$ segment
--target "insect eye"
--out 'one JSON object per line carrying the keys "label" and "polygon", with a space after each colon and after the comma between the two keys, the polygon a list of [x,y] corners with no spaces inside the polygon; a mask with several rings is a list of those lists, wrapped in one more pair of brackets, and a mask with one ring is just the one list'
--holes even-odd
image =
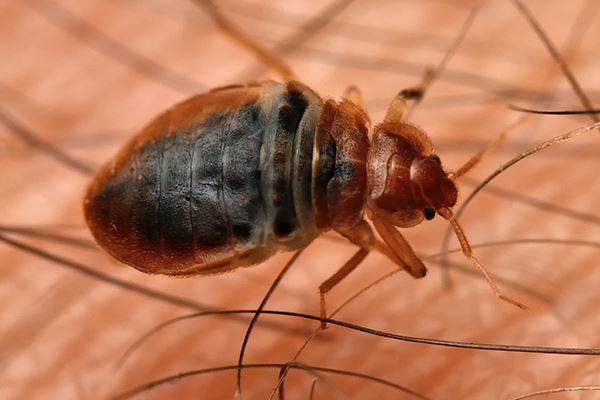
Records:
{"label": "insect eye", "polygon": [[435,216],[435,210],[431,208],[426,208],[422,211],[424,212],[425,219],[430,220],[432,220]]}

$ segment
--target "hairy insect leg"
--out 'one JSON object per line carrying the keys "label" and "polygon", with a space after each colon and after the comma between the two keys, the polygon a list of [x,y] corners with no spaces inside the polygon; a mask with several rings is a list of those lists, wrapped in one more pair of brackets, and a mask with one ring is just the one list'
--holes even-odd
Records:
{"label": "hairy insect leg", "polygon": [[390,248],[396,257],[401,260],[402,264],[410,275],[416,278],[423,278],[426,274],[427,270],[424,264],[418,256],[414,252],[409,244],[395,227],[383,219],[376,215],[371,215],[371,219],[377,231],[381,236],[386,245]]}
{"label": "hairy insect leg", "polygon": [[342,97],[348,100],[362,108],[364,108],[364,101],[362,93],[360,89],[355,85],[349,85],[345,90]]}
{"label": "hairy insect leg", "polygon": [[243,32],[232,23],[230,21],[216,4],[213,0],[193,0],[196,4],[207,12],[215,22],[220,29],[233,40],[254,54],[265,64],[279,73],[283,79],[287,81],[294,80],[295,77],[290,66],[286,63],[276,54],[261,46],[249,36]]}
{"label": "hairy insect leg", "polygon": [[496,297],[520,308],[525,310],[529,308],[521,303],[509,297],[502,295],[489,272],[485,268],[473,254],[471,247],[461,227],[458,222],[454,217],[450,209],[446,208],[439,208],[437,211],[442,217],[449,221],[460,243],[463,254],[472,261],[476,268],[483,274]]}

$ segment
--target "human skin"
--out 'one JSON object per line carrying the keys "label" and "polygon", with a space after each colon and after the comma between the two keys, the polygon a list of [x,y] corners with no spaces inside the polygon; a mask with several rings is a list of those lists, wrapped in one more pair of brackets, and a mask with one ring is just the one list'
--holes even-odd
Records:
{"label": "human skin", "polygon": [[[163,75],[142,63],[143,74],[95,47],[92,34],[80,28],[75,37],[40,14],[42,0],[0,4],[0,59],[0,91],[2,110],[50,143],[95,169],[159,112],[194,93],[232,83],[280,77],[220,31],[203,11],[187,1],[60,1],[56,2],[116,41],[183,76],[166,82]],[[120,288],[2,243],[0,249],[2,284],[0,288],[0,397],[10,399],[58,398],[106,399],[151,380],[184,371],[236,364],[248,321],[209,316],[179,323],[157,334],[132,354],[118,370],[113,366],[129,346],[158,323],[193,311]],[[452,270],[452,288],[445,287],[438,263],[426,261],[430,273],[420,281],[400,272],[356,299],[335,318],[399,335],[473,342],[562,347],[598,347],[598,247],[571,242],[496,246],[473,250],[482,263],[499,279],[500,290],[530,306],[525,312],[495,299],[481,275]],[[319,2],[264,2],[270,11],[288,9],[288,14],[274,14],[254,3],[228,1],[221,3],[226,16],[289,64],[299,79],[325,97],[339,98],[350,83],[360,87],[373,126],[383,118],[387,104],[399,90],[416,85],[427,67],[436,67],[450,46],[475,2],[381,2],[356,1],[295,48],[276,46],[325,7]],[[495,1],[483,4],[459,49],[409,119],[429,133],[446,170],[454,170],[523,115],[505,108],[507,103],[542,109],[579,109],[583,107],[553,60],[524,18],[510,2]],[[541,389],[599,383],[598,356],[543,355],[449,348],[401,342],[331,326],[314,340],[298,360],[304,364],[354,371],[395,382],[436,399],[503,399]],[[518,198],[482,191],[459,220],[472,244],[528,238],[595,241],[598,237],[597,132],[588,134],[539,153],[509,169],[492,183],[496,189],[518,194]],[[17,139],[4,124],[0,129],[0,225],[30,227],[90,240],[81,211],[81,198],[91,177],[57,162],[42,149]],[[13,233],[10,238],[87,265],[95,271],[221,309],[255,309],[291,254],[279,254],[260,265],[215,276],[197,276],[184,279],[147,275],[115,262],[99,249],[84,249]],[[566,59],[584,90],[599,105],[599,57],[596,51],[600,25],[590,7],[578,20],[584,2],[526,2]],[[265,308],[318,315],[318,287],[354,253],[354,246],[327,234],[310,245],[284,277]],[[249,341],[245,363],[287,363],[318,322],[263,314]],[[500,165],[535,144],[592,122],[589,116],[531,116],[509,134],[505,143],[466,176],[479,182]],[[183,379],[151,390],[139,398],[233,398],[235,391],[235,370]],[[334,387],[349,398],[411,398],[397,390],[360,379],[319,373],[314,398],[336,398]],[[330,312],[374,280],[396,268],[384,256],[373,254],[326,297]],[[403,232],[419,256],[438,253],[448,223],[439,217]],[[243,371],[243,393],[246,399],[266,399],[277,382],[278,369]],[[285,386],[287,399],[308,398],[313,373],[292,370]],[[468,272],[475,269],[459,252],[449,260]],[[459,182],[459,206],[473,187]],[[544,210],[531,205],[535,202],[551,205]],[[527,97],[533,90],[544,96]]]}

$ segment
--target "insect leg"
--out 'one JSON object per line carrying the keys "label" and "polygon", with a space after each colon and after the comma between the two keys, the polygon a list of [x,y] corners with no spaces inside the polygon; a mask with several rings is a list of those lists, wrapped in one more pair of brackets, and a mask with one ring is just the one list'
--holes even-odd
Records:
{"label": "insect leg", "polygon": [[395,227],[381,218],[375,215],[371,215],[371,219],[377,231],[381,236],[386,245],[390,248],[396,257],[401,260],[407,271],[410,275],[416,278],[421,278],[425,276],[427,271],[426,267],[420,259],[414,252],[409,244]]}
{"label": "insect leg", "polygon": [[364,108],[364,101],[363,96],[361,91],[358,87],[354,85],[351,85],[346,88],[342,97],[348,100],[362,108]]}
{"label": "insect leg", "polygon": [[401,90],[389,105],[384,121],[401,121],[404,119],[408,106],[408,102],[412,100],[416,102],[419,102],[423,96],[425,90],[433,78],[434,76],[433,70],[427,68],[420,84],[414,87]]}
{"label": "insect leg", "polygon": [[[383,238],[385,243],[378,241],[374,236],[373,230],[367,222],[363,220],[351,230],[346,232],[342,231],[338,232],[352,242],[361,248],[333,275],[321,284],[319,288],[320,294],[320,307],[321,327],[325,330],[326,324],[325,319],[327,318],[325,298],[325,294],[327,293],[354,270],[366,257],[372,250],[378,251],[392,260],[402,269],[407,270],[413,277],[422,277],[426,274],[426,269],[422,262],[414,253],[406,241],[392,225],[391,229],[396,232],[396,237],[392,234],[388,234],[387,228],[380,230],[382,222],[378,218],[377,223],[374,221],[375,226]],[[378,229],[378,222],[380,226]]]}
{"label": "insect leg", "polygon": [[366,258],[370,251],[368,248],[362,248],[353,255],[351,259],[346,262],[338,271],[319,286],[320,298],[320,306],[321,328],[326,329],[326,321],[327,316],[326,309],[325,294],[327,293],[347,276]]}
{"label": "insect leg", "polygon": [[347,276],[364,260],[371,250],[378,250],[374,234],[371,228],[367,222],[363,220],[356,225],[349,231],[337,231],[342,235],[361,248],[334,274],[319,286],[320,298],[320,308],[321,326],[324,330],[326,326],[325,318],[327,318],[325,298],[325,294],[327,293]]}

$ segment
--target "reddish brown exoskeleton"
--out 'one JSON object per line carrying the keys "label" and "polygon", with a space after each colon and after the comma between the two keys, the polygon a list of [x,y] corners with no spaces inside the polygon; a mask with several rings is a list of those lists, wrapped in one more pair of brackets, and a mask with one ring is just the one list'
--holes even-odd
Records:
{"label": "reddish brown exoskeleton", "polygon": [[[284,83],[268,82],[224,87],[196,96],[173,107],[158,117],[128,143],[96,176],[89,187],[84,204],[87,223],[100,246],[117,259],[144,272],[172,275],[213,274],[259,263],[280,250],[296,250],[304,247],[322,233],[332,229],[361,248],[337,273],[320,285],[322,318],[326,317],[324,295],[361,263],[371,250],[381,251],[415,278],[425,277],[426,268],[397,229],[411,227],[438,214],[452,223],[465,255],[484,273],[497,297],[521,305],[502,296],[485,270],[473,255],[465,236],[450,210],[457,201],[457,190],[454,181],[458,174],[445,172],[429,138],[424,131],[403,119],[407,99],[416,94],[410,90],[401,92],[391,103],[384,121],[375,127],[370,139],[368,117],[361,107],[359,93],[351,89],[347,96],[355,100],[322,100],[313,90],[295,80]],[[365,213],[383,240],[379,242],[365,218]]]}

